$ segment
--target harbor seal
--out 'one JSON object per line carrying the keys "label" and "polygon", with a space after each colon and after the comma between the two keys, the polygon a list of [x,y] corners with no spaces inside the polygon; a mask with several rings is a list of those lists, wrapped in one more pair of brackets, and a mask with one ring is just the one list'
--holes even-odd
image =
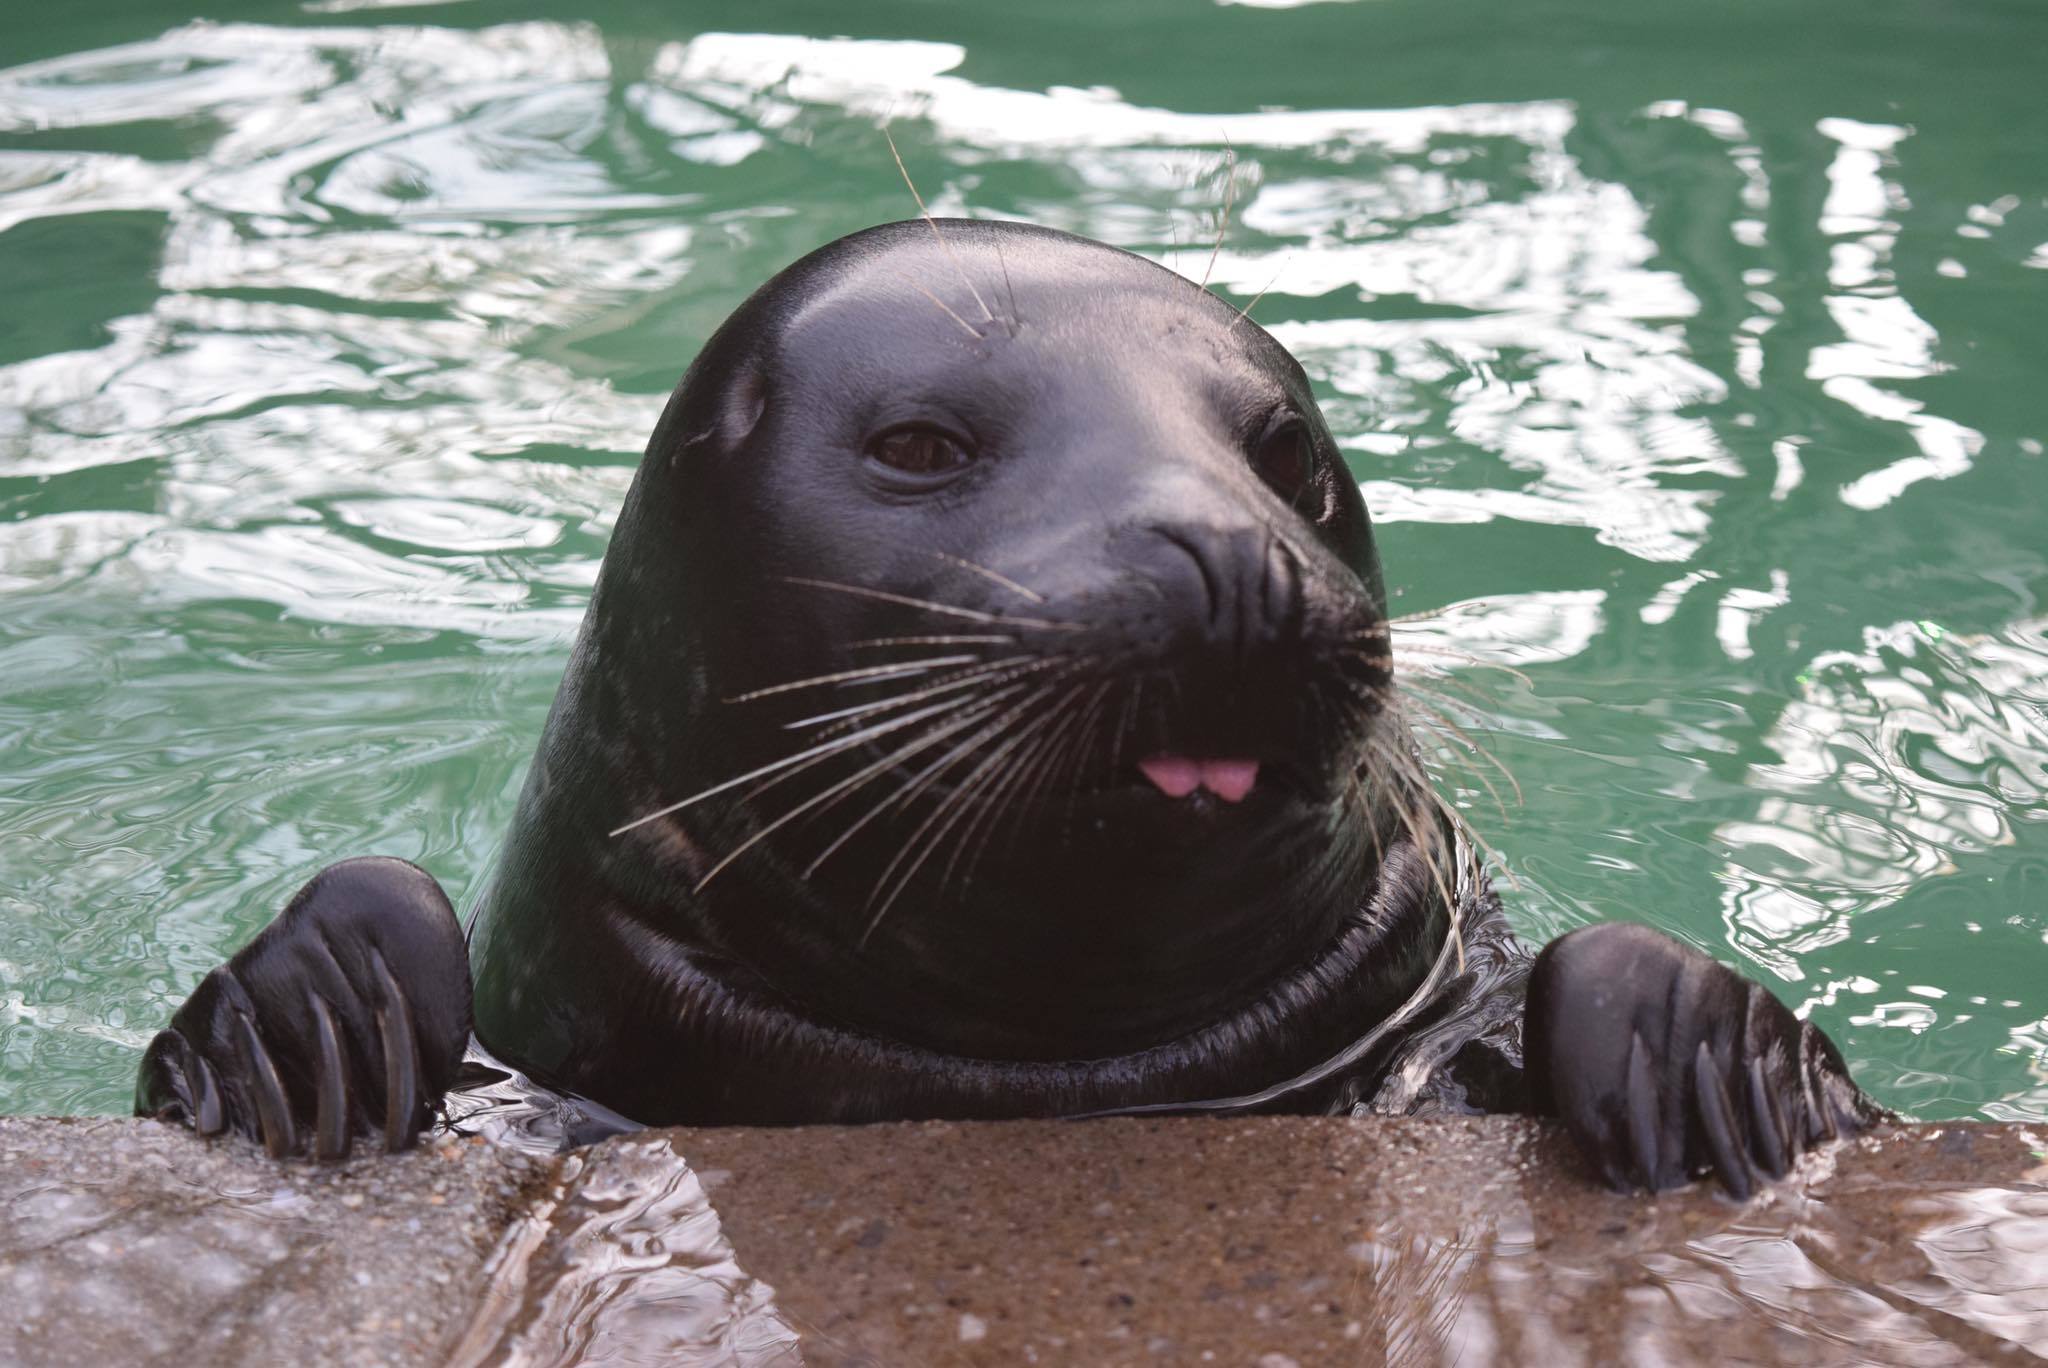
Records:
{"label": "harbor seal", "polygon": [[[1875,1119],[1826,1038],[1706,956],[1636,927],[1594,927],[1562,940],[1531,972],[1453,814],[1432,797],[1396,684],[1383,580],[1368,514],[1296,360],[1238,309],[1156,263],[1082,238],[1020,224],[925,219],[862,231],[810,254],[762,287],[708,341],[669,401],[634,481],[464,958],[439,889],[382,865],[359,896],[323,877],[183,1008],[145,1060],[137,1110],[262,1136],[274,1152],[345,1153],[352,1135],[403,1145],[462,1046],[462,1006],[485,1047],[539,1081],[649,1123],[782,1123],[1087,1115],[1138,1110],[1555,1110],[1613,1184],[1663,1187],[1708,1170],[1739,1192],[1813,1142]],[[391,922],[427,922],[405,954],[349,955],[391,943]],[[1523,1069],[1524,996],[1534,1052]]]}

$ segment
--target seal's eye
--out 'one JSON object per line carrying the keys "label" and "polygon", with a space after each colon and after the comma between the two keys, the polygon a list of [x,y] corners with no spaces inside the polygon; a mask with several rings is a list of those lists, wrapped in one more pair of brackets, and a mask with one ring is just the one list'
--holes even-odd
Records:
{"label": "seal's eye", "polygon": [[869,457],[894,470],[919,477],[939,477],[956,472],[972,462],[973,456],[962,443],[942,430],[926,426],[907,426],[889,430],[871,440],[866,449]]}
{"label": "seal's eye", "polygon": [[1288,416],[1275,422],[1267,434],[1260,438],[1252,453],[1252,464],[1257,473],[1284,501],[1295,504],[1314,482],[1317,463],[1313,441],[1306,426],[1299,418]]}

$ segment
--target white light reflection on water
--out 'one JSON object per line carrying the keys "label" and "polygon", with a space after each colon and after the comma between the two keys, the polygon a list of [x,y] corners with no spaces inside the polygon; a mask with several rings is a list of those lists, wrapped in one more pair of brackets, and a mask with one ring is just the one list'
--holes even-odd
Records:
{"label": "white light reflection on water", "polygon": [[1901,188],[1883,174],[1895,147],[1911,130],[1834,117],[1820,122],[1820,131],[1841,144],[1828,170],[1829,192],[1818,222],[1822,233],[1833,236],[1827,305],[1846,340],[1813,349],[1806,372],[1829,396],[1873,418],[1905,426],[1921,452],[1855,478],[1839,490],[1842,501],[1864,511],[1882,508],[1919,480],[1951,478],[1967,471],[1983,445],[1982,433],[1925,412],[1924,405],[1874,383],[1881,379],[1909,380],[1935,374],[1946,368],[1934,360],[1935,332],[1896,291],[1889,262],[1899,230],[1892,216],[1909,205]]}
{"label": "white light reflection on water", "polygon": [[[1870,631],[1867,651],[1833,653],[1814,660],[1803,697],[1784,710],[1769,738],[1779,760],[1752,773],[1757,788],[1772,795],[1759,803],[1754,820],[1724,825],[1720,835],[1752,867],[1770,863],[1766,850],[1782,854],[1773,878],[1735,883],[1728,893],[1730,927],[1770,943],[1811,946],[1849,933],[1840,914],[1881,908],[1931,876],[1953,873],[1961,856],[2013,842],[2013,822],[2048,820],[2048,623],[2036,622],[1989,639],[1934,635],[1914,623]],[[1797,966],[1786,958],[1773,966],[1796,979]],[[1823,935],[1819,942],[1798,935],[1809,928]]]}

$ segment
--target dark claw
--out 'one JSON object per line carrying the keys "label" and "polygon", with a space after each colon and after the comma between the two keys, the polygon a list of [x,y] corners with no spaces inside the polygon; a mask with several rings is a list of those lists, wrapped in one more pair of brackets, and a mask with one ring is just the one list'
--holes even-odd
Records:
{"label": "dark claw", "polygon": [[1765,1083],[1762,1057],[1752,1056],[1746,1072],[1749,1113],[1754,1129],[1752,1148],[1763,1171],[1773,1179],[1783,1177],[1791,1168],[1784,1121],[1774,1093]]}
{"label": "dark claw", "polygon": [[324,1160],[338,1160],[348,1158],[352,1145],[347,1110],[348,1075],[339,1032],[332,1010],[322,996],[315,992],[308,998],[316,1020],[319,1057],[315,1072],[317,1094],[314,1157]]}
{"label": "dark claw", "polygon": [[1783,1176],[1800,1151],[1840,1135],[1858,1133],[1887,1114],[1856,1088],[1832,1043],[1815,1027],[1799,1021],[1770,993],[1688,947],[1641,926],[1611,924],[1576,931],[1545,948],[1532,969],[1524,1028],[1529,1093],[1537,1109],[1557,1114],[1612,1187],[1664,1189],[1710,1173],[1737,1199],[1751,1194],[1760,1175]]}
{"label": "dark claw", "polygon": [[225,965],[209,974],[145,1052],[137,1082],[136,1111],[212,1134],[230,1129],[263,1143],[273,1156],[310,1152],[323,1160],[347,1157],[357,1138],[376,1137],[391,1151],[410,1147],[454,1077],[470,1033],[470,985],[463,937],[448,901],[428,875],[403,861],[364,858],[330,866],[298,892],[279,916]]}
{"label": "dark claw", "polygon": [[188,1078],[197,1081],[192,1109],[193,1123],[199,1135],[210,1136],[220,1133],[226,1126],[225,1110],[218,1084],[211,1066],[203,1057],[196,1054],[180,1039],[180,1044],[192,1066],[188,1072]]}
{"label": "dark claw", "polygon": [[1693,1073],[1694,1099],[1706,1143],[1712,1157],[1714,1169],[1729,1194],[1737,1200],[1745,1200],[1753,1190],[1751,1166],[1742,1148],[1732,1103],[1707,1041],[1701,1039],[1695,1051]]}
{"label": "dark claw", "polygon": [[414,1123],[418,1085],[417,1067],[418,1053],[412,1028],[410,1004],[379,953],[373,948],[369,955],[384,1002],[376,1009],[376,1021],[383,1048],[385,1084],[383,1136],[386,1152],[397,1152],[409,1146],[420,1127]]}
{"label": "dark claw", "polygon": [[274,1062],[259,1036],[254,1023],[246,1014],[235,1012],[244,1081],[250,1088],[264,1143],[272,1157],[280,1158],[297,1151],[298,1137],[283,1086]]}
{"label": "dark claw", "polygon": [[1629,1145],[1634,1161],[1634,1175],[1636,1180],[1654,1189],[1660,1186],[1663,1169],[1659,1152],[1657,1108],[1658,1097],[1650,1071],[1648,1054],[1640,1037],[1631,1031],[1626,1070],[1626,1117]]}

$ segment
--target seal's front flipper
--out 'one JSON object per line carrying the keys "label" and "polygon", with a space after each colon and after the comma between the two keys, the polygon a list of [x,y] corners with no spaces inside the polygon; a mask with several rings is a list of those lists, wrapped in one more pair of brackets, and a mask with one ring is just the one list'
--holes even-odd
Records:
{"label": "seal's front flipper", "polygon": [[300,890],[275,920],[224,966],[210,973],[147,1048],[137,1082],[136,1113],[190,1125],[204,1136],[231,1129],[263,1142],[273,1156],[346,1157],[357,1138],[376,1138],[388,1152],[411,1147],[456,1073],[471,1029],[471,987],[463,935],[448,900],[431,876],[401,859],[361,858],[330,865]]}
{"label": "seal's front flipper", "polygon": [[1837,1049],[1818,1029],[1795,1018],[1771,993],[1700,953],[1643,926],[1605,923],[1573,932],[1544,948],[1531,974],[1525,1025],[1527,1075],[1536,1109],[1558,1115],[1613,1188],[1664,1190],[1711,1172],[1737,1198],[1747,1197],[1760,1178],[1782,1176],[1799,1153],[1823,1141],[1860,1132],[1887,1114],[1853,1084]]}

